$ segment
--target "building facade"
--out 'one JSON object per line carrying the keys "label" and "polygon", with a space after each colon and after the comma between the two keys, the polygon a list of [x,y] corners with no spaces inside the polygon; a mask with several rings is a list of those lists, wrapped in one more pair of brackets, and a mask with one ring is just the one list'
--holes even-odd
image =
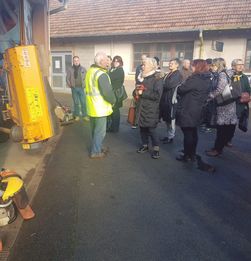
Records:
{"label": "building facade", "polygon": [[[98,11],[93,13],[94,16],[101,11],[99,9],[109,1],[98,1],[92,2],[84,0],[78,5],[76,0],[70,0],[68,10],[51,17],[51,80],[52,86],[55,90],[66,91],[65,78],[67,69],[71,64],[73,55],[79,55],[81,64],[87,68],[93,63],[93,58],[98,51],[102,51],[112,56],[119,55],[124,59],[124,70],[128,79],[133,78],[136,66],[140,63],[140,58],[142,54],[146,54],[151,57],[156,56],[160,58],[162,70],[167,72],[168,62],[171,58],[187,59],[224,57],[230,67],[232,59],[239,58],[245,60],[245,67],[247,72],[251,72],[251,2],[245,1],[243,9],[236,15],[235,5],[229,6],[228,13],[224,21],[217,16],[218,12],[213,13],[209,17],[206,7],[207,1],[199,1],[195,0],[187,1],[176,1],[185,3],[182,5],[172,4],[171,7],[167,5],[168,0],[150,1],[144,0],[140,2],[142,6],[148,7],[152,12],[139,19],[133,11],[127,12],[130,7],[131,0],[113,1],[121,4],[119,15],[115,5],[110,6],[109,13],[112,8],[117,25],[112,22],[113,14],[111,14],[111,21],[104,20],[100,23],[91,19],[83,27],[78,17],[79,10],[85,9],[86,12],[93,12],[94,6]],[[71,16],[75,26],[74,28],[67,24],[63,26],[63,22],[71,13],[75,15]],[[216,9],[218,2],[219,8],[224,8],[223,2],[230,4],[228,1],[217,1],[213,1]],[[156,8],[155,4],[162,5],[163,16],[155,12]],[[183,21],[181,25],[179,20],[175,15],[183,13]],[[195,5],[202,12],[196,12],[192,9]],[[130,22],[122,23],[125,15]],[[242,16],[245,12],[245,22]],[[156,22],[157,15],[160,19]],[[170,18],[173,23],[168,23]],[[155,22],[150,23],[153,19]],[[190,15],[186,14],[190,11]],[[235,21],[231,18],[234,17]]]}

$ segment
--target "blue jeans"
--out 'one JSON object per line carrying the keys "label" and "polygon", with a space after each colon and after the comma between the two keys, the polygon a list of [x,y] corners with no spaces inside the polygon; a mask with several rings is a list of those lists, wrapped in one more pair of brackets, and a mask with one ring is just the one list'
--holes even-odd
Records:
{"label": "blue jeans", "polygon": [[[80,116],[85,117],[87,113],[86,112],[86,96],[84,91],[82,87],[73,87],[75,88],[71,88],[73,101],[74,103],[74,116]],[[80,114],[81,111],[81,116]]]}
{"label": "blue jeans", "polygon": [[106,133],[107,117],[90,117],[91,134],[92,138],[91,150],[91,154],[101,153],[102,151],[102,144],[105,137]]}
{"label": "blue jeans", "polygon": [[175,136],[175,128],[176,130],[175,125],[175,119],[171,120],[171,123],[167,122],[166,121],[167,129],[167,136],[169,139],[173,139]]}

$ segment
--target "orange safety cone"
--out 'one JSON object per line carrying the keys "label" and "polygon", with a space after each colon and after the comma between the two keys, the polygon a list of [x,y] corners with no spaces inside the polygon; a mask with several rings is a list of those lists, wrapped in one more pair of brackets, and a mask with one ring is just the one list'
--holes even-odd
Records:
{"label": "orange safety cone", "polygon": [[35,214],[30,205],[27,205],[26,207],[22,209],[20,208],[18,208],[18,210],[20,214],[24,220],[28,220],[34,218],[35,216]]}

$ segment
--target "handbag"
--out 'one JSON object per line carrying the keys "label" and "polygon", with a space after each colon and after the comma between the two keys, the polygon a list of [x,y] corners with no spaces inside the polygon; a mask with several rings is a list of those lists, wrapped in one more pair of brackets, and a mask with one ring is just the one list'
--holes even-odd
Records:
{"label": "handbag", "polygon": [[238,100],[241,96],[241,86],[240,81],[231,81],[230,77],[228,76],[226,72],[225,72],[227,76],[228,82],[228,83],[225,87],[222,93],[221,93],[215,97],[216,102],[217,106],[223,106],[231,103]]}
{"label": "handbag", "polygon": [[135,125],[136,107],[134,106],[134,102],[132,101],[129,108],[128,113],[127,122],[132,125]]}
{"label": "handbag", "polygon": [[212,100],[210,101],[209,101],[203,106],[202,111],[202,123],[206,124],[206,127],[209,128],[216,128],[216,119],[217,107],[215,101],[216,100]]}
{"label": "handbag", "polygon": [[128,98],[128,96],[126,92],[125,87],[123,84],[120,88],[115,89],[115,95],[117,99],[118,102],[121,102]]}
{"label": "handbag", "polygon": [[243,92],[241,95],[240,99],[240,103],[249,103],[250,101],[250,94],[247,92]]}
{"label": "handbag", "polygon": [[249,113],[247,109],[246,109],[242,111],[241,114],[239,121],[238,127],[240,127],[238,128],[244,132],[247,132],[248,128],[248,121]]}

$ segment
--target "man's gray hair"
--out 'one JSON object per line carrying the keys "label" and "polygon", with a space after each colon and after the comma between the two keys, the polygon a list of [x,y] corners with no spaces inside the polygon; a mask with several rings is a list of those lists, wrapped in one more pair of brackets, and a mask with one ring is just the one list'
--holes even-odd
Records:
{"label": "man's gray hair", "polygon": [[241,59],[234,59],[231,64],[232,67],[236,66],[238,63],[238,62],[242,62],[243,65],[243,60]]}
{"label": "man's gray hair", "polygon": [[183,64],[186,62],[192,63],[191,62],[189,59],[185,59],[182,61],[182,65]]}
{"label": "man's gray hair", "polygon": [[100,66],[101,65],[101,61],[105,59],[107,59],[107,55],[103,52],[98,52],[95,56],[94,61],[96,65]]}

